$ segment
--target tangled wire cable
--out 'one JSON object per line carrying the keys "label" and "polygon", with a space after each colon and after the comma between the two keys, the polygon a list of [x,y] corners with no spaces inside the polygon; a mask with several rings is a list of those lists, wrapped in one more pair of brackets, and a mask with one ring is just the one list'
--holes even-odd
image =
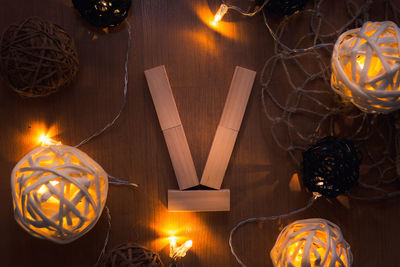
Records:
{"label": "tangled wire cable", "polygon": [[[400,179],[399,174],[395,170],[396,153],[393,149],[396,135],[393,115],[373,115],[362,112],[353,106],[350,102],[346,102],[339,98],[330,88],[330,59],[334,42],[342,32],[350,28],[359,27],[370,18],[370,11],[373,1],[367,0],[360,6],[350,0],[345,0],[346,13],[350,19],[340,27],[336,27],[326,18],[322,7],[325,0],[319,0],[314,2],[314,7],[283,18],[274,32],[268,21],[267,16],[263,10],[264,23],[274,40],[274,55],[267,60],[261,72],[260,81],[262,88],[261,96],[263,112],[270,123],[270,128],[272,137],[278,146],[287,152],[299,167],[301,152],[305,151],[308,145],[325,136],[330,135],[344,137],[354,142],[357,148],[363,154],[363,161],[360,172],[359,189],[350,191],[349,196],[353,198],[370,200],[387,198],[399,195],[400,191],[394,191],[386,188]],[[293,48],[283,43],[284,34],[289,32],[290,22],[300,17],[309,19],[310,32],[299,38]],[[400,11],[394,4],[392,0],[383,0],[384,4],[385,20],[392,19],[398,22]],[[287,82],[290,89],[285,96],[277,90],[274,83],[278,75],[284,75],[284,79],[278,80]],[[379,144],[379,148],[373,149],[371,144]],[[309,127],[298,127],[302,124]],[[373,175],[376,180],[370,180]]]}

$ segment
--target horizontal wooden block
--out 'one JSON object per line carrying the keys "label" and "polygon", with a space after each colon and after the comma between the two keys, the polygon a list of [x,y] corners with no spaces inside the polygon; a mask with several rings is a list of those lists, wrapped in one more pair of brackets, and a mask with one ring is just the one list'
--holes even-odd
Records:
{"label": "horizontal wooden block", "polygon": [[230,211],[230,192],[227,188],[223,190],[190,190],[186,191],[172,190],[168,190],[168,211],[173,212],[193,211],[197,212],[204,211]]}
{"label": "horizontal wooden block", "polygon": [[199,185],[199,183],[197,175],[193,161],[187,141],[184,130],[182,125],[176,127],[168,129],[163,131],[165,140],[167,145],[170,156],[175,173],[178,183],[180,189],[182,190],[193,187]]}
{"label": "horizontal wooden block", "polygon": [[201,180],[201,184],[215,189],[220,189],[222,184],[223,179],[231,156],[238,133],[237,131],[220,126],[218,126],[208,157]]}
{"label": "horizontal wooden block", "polygon": [[162,130],[168,129],[182,124],[179,115],[176,104],[170,85],[165,68],[164,66],[159,66],[145,71],[145,74],[150,91],[157,114],[160,124]]}
{"label": "horizontal wooden block", "polygon": [[244,114],[254,81],[257,72],[237,66],[232,80],[228,94],[223,111],[219,125],[228,128],[239,131],[240,127]]}

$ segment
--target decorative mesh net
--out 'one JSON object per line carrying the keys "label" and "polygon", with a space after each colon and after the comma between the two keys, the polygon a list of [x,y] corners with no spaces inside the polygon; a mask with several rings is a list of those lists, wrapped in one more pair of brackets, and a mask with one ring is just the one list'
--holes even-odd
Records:
{"label": "decorative mesh net", "polygon": [[[334,43],[341,33],[349,29],[361,27],[364,22],[371,19],[384,20],[391,20],[398,24],[399,20],[400,10],[392,0],[372,1],[373,0],[359,1],[346,0],[334,2],[339,7],[335,13],[346,22],[342,25],[338,26],[336,22],[341,20],[327,17],[324,12],[328,13],[324,5],[324,0],[314,1],[313,8],[304,10],[282,18],[281,22],[273,29],[268,20],[268,15],[263,11],[264,21],[275,42],[274,55],[266,61],[260,76],[262,105],[264,114],[269,121],[268,126],[272,136],[277,145],[288,153],[296,164],[300,166],[301,153],[306,150],[309,145],[326,136],[338,136],[351,140],[363,158],[360,171],[359,186],[349,192],[349,196],[359,199],[380,199],[400,195],[400,190],[398,185],[400,176],[396,171],[396,138],[398,125],[396,112],[386,115],[367,114],[361,111],[352,104],[341,99],[330,87],[330,60]],[[300,31],[299,21],[308,23],[309,29],[303,35]],[[288,35],[292,40],[297,38],[291,49],[283,41]],[[385,16],[377,18],[380,13]]]}

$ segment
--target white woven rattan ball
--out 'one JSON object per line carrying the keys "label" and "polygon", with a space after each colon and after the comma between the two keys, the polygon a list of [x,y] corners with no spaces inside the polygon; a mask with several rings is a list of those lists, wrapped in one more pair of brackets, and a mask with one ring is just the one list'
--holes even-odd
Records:
{"label": "white woven rattan ball", "polygon": [[105,205],[108,189],[108,176],[101,166],[83,152],[76,148],[64,145],[51,145],[36,148],[23,157],[14,168],[11,175],[11,184],[15,219],[24,229],[34,236],[62,244],[70,243],[88,232],[97,222]]}
{"label": "white woven rattan ball", "polygon": [[326,220],[318,218],[309,219],[296,221],[284,228],[280,234],[270,254],[273,263],[275,267],[347,267],[351,266],[353,260],[349,244],[343,238],[340,228],[336,225]]}
{"label": "white woven rattan ball", "polygon": [[344,98],[350,101],[364,112],[373,113],[388,113],[400,109],[400,77],[399,73],[400,67],[400,32],[398,27],[395,23],[388,21],[382,22],[365,22],[361,28],[353,29],[343,33],[338,39],[334,47],[331,61],[332,69],[331,85],[332,89]]}

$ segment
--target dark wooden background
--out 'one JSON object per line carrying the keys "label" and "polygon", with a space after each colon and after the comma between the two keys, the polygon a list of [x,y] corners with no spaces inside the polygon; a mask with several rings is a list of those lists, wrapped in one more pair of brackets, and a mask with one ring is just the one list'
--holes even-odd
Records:
{"label": "dark wooden background", "polygon": [[[289,156],[279,149],[271,139],[268,122],[261,111],[260,84],[256,81],[223,185],[231,190],[231,212],[209,213],[167,213],[167,189],[178,189],[168,153],[143,73],[145,69],[165,64],[199,177],[202,172],[222,110],[235,65],[260,71],[264,63],[273,53],[273,41],[262,22],[262,17],[244,18],[233,12],[229,13],[217,30],[207,25],[221,2],[210,0],[133,0],[129,19],[132,26],[133,41],[130,53],[128,102],[120,119],[112,129],[80,148],[95,159],[108,173],[141,184],[136,190],[122,186],[110,186],[107,203],[112,214],[112,230],[108,249],[127,241],[136,242],[160,253],[165,264],[169,264],[167,240],[170,231],[176,231],[176,235],[193,240],[193,247],[185,258],[185,266],[237,266],[228,246],[228,238],[231,228],[241,220],[249,217],[281,214],[302,207],[311,195],[305,191],[292,192],[289,187],[290,176],[297,171]],[[68,245],[59,245],[32,237],[14,222],[10,189],[10,173],[17,161],[35,146],[32,136],[39,127],[55,130],[56,138],[65,144],[74,145],[110,120],[121,103],[124,71],[123,67],[127,36],[126,28],[110,34],[95,32],[78,16],[69,0],[0,0],[0,31],[5,30],[9,24],[20,21],[29,16],[38,16],[56,23],[66,29],[75,40],[80,58],[80,71],[73,85],[51,96],[41,99],[23,99],[0,82],[0,217],[0,266],[83,266],[95,263],[103,244],[108,224],[104,215],[88,234]],[[246,225],[235,237],[234,243],[239,255],[248,266],[272,266],[269,253],[282,227],[297,219],[320,217],[328,219],[341,226],[345,239],[352,245],[355,267],[398,266],[400,199],[376,202],[349,201],[348,208],[335,200],[320,199],[311,209],[296,216],[280,221]],[[345,20],[342,10],[342,1],[326,1],[324,10],[339,27]],[[295,32],[291,33],[287,41],[308,30],[306,22],[299,19]],[[275,89],[285,91],[284,81],[276,79],[273,84]],[[245,7],[249,3],[243,0],[234,2]],[[381,14],[375,12],[375,18],[382,19]],[[272,17],[273,24],[280,19]]]}

